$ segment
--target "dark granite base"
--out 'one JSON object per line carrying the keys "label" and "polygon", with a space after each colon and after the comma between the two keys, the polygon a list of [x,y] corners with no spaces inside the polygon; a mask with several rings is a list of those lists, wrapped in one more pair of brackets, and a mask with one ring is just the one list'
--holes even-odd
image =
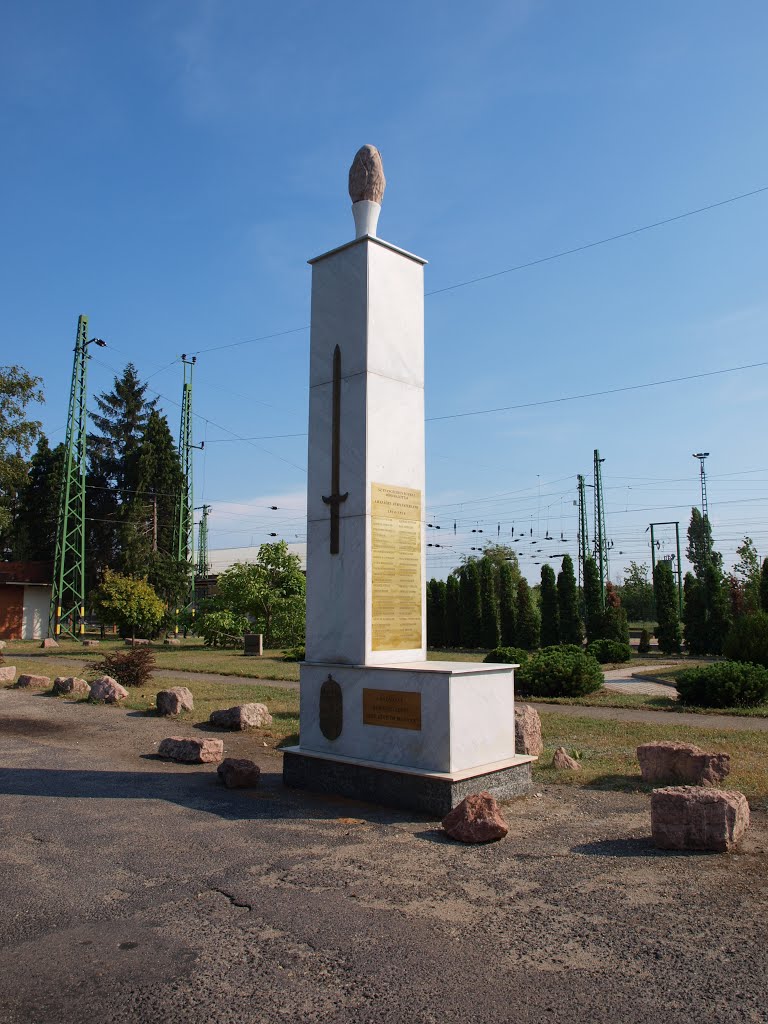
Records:
{"label": "dark granite base", "polygon": [[311,756],[288,750],[284,752],[283,781],[286,786],[342,796],[406,810],[422,812],[441,819],[467,795],[487,790],[498,800],[505,800],[526,794],[532,787],[531,762],[525,763],[455,781],[376,768],[370,766]]}

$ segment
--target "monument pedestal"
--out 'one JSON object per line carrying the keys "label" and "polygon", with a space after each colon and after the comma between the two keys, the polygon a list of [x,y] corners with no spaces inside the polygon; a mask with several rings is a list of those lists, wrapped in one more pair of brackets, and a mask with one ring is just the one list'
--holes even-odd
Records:
{"label": "monument pedestal", "polygon": [[305,663],[301,667],[301,745],[284,750],[284,780],[287,785],[376,802],[442,817],[467,794],[485,789],[498,799],[508,799],[529,791],[533,757],[514,754],[514,696],[513,667],[505,665],[431,661],[372,667]]}

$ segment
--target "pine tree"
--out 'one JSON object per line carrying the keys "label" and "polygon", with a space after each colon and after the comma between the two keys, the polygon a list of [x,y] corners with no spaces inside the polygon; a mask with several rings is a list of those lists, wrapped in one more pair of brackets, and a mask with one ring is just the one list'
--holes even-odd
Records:
{"label": "pine tree", "polygon": [[30,460],[26,482],[18,494],[15,506],[11,542],[14,559],[27,560],[53,561],[55,553],[57,522],[61,488],[64,475],[65,447],[61,444],[51,450],[44,434],[39,440],[36,451]]}
{"label": "pine tree", "polygon": [[705,654],[708,648],[707,641],[707,621],[706,600],[703,583],[692,573],[688,571],[684,579],[684,603],[683,614],[684,640],[686,648],[690,654],[696,655]]}
{"label": "pine tree", "polygon": [[480,647],[482,643],[482,610],[480,576],[479,568],[477,560],[470,560],[460,569],[460,597],[462,645],[471,649]]}
{"label": "pine tree", "polygon": [[557,589],[560,623],[560,636],[562,644],[571,644],[578,645],[582,644],[583,630],[579,612],[578,592],[572,558],[566,554],[563,558],[561,570],[557,578]]}
{"label": "pine tree", "polygon": [[654,571],[654,586],[657,620],[658,624],[656,632],[660,650],[666,654],[679,653],[680,647],[680,629],[678,615],[678,596],[673,573],[670,563],[666,561],[661,561],[656,564]]}
{"label": "pine tree", "polygon": [[596,562],[590,556],[584,560],[583,585],[583,592],[585,607],[585,617],[586,637],[588,643],[603,637],[604,620],[599,571]]}
{"label": "pine tree", "polygon": [[502,646],[517,646],[517,623],[516,588],[513,570],[509,563],[505,561],[500,564],[498,573],[499,593],[499,614],[500,642]]}
{"label": "pine tree", "polygon": [[517,638],[519,646],[526,650],[534,650],[539,647],[540,637],[540,621],[538,612],[535,607],[531,590],[525,578],[520,578],[517,589]]}
{"label": "pine tree", "polygon": [[459,579],[453,572],[448,578],[446,582],[446,646],[450,648],[458,648],[462,645],[461,632],[461,619],[460,586]]}
{"label": "pine tree", "polygon": [[760,579],[760,585],[759,589],[760,593],[760,606],[762,610],[768,612],[768,558],[765,558],[762,563]]}
{"label": "pine tree", "polygon": [[481,646],[491,651],[499,646],[499,617],[496,592],[496,569],[489,560],[480,559],[481,600],[482,629],[481,638]]}
{"label": "pine tree", "polygon": [[550,564],[543,564],[541,571],[541,617],[540,642],[542,647],[554,646],[560,644],[560,628],[558,598],[555,574]]}

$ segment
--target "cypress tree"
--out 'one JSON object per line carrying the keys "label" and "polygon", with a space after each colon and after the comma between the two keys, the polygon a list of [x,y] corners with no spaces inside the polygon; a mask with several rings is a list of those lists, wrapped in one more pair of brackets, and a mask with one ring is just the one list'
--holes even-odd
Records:
{"label": "cypress tree", "polygon": [[560,644],[560,628],[558,600],[555,573],[550,564],[543,564],[541,571],[541,617],[540,642],[542,647],[554,646]]}
{"label": "cypress tree", "polygon": [[499,615],[500,641],[502,646],[517,646],[517,623],[516,590],[513,570],[508,562],[502,562],[499,568],[498,578],[499,590]]}
{"label": "cypress tree", "polygon": [[653,575],[657,620],[658,624],[656,632],[660,650],[666,654],[679,653],[680,647],[680,629],[678,615],[678,599],[673,572],[670,563],[661,561],[656,564]]}
{"label": "cypress tree", "polygon": [[482,611],[480,573],[477,560],[471,559],[461,568],[460,587],[461,627],[462,645],[471,649],[480,647],[482,642]]}
{"label": "cypress tree", "polygon": [[703,586],[707,608],[707,624],[706,633],[708,653],[719,655],[723,653],[723,646],[731,625],[728,606],[728,599],[723,583],[722,574],[714,563],[710,562],[704,572]]}
{"label": "cypress tree", "polygon": [[517,638],[519,646],[526,650],[534,650],[539,647],[540,629],[540,621],[538,612],[534,605],[532,593],[526,579],[521,577],[517,589]]}
{"label": "cypress tree", "polygon": [[759,589],[760,597],[760,606],[763,611],[768,611],[768,558],[764,558],[761,569]]}
{"label": "cypress tree", "polygon": [[698,507],[693,507],[690,522],[687,533],[688,539],[688,546],[686,550],[686,556],[693,567],[695,575],[699,580],[703,580],[706,567],[710,562],[714,562],[718,569],[722,570],[722,556],[713,549],[711,525],[707,516],[703,516]]}
{"label": "cypress tree", "polygon": [[599,571],[596,563],[593,558],[587,557],[584,561],[584,578],[583,593],[585,605],[585,621],[587,642],[591,642],[597,639],[601,639],[603,635],[604,621],[601,593]]}
{"label": "cypress tree", "polygon": [[563,558],[561,570],[557,578],[557,588],[560,623],[560,635],[562,643],[578,645],[582,644],[583,630],[579,612],[578,592],[572,558],[566,554]]}
{"label": "cypress tree", "polygon": [[434,646],[435,624],[435,598],[433,585],[436,581],[433,578],[426,582],[426,642],[428,647]]}
{"label": "cypress tree", "polygon": [[629,629],[625,611],[621,605],[621,599],[614,585],[609,581],[606,585],[606,605],[603,617],[603,638],[617,641],[625,644],[629,644]]}
{"label": "cypress tree", "polygon": [[481,646],[491,651],[499,646],[499,617],[496,593],[495,569],[490,560],[480,560],[481,598],[482,629],[481,638]]}
{"label": "cypress tree", "polygon": [[685,646],[690,654],[699,655],[707,652],[707,624],[706,601],[702,582],[692,573],[687,572],[684,579],[684,606],[683,615],[684,637]]}
{"label": "cypress tree", "polygon": [[435,645],[442,649],[447,646],[446,623],[447,591],[447,586],[445,581],[436,579],[434,591],[435,611],[435,617],[438,634],[438,643]]}
{"label": "cypress tree", "polygon": [[450,648],[457,648],[461,646],[461,619],[460,586],[458,577],[452,573],[446,581],[446,646]]}

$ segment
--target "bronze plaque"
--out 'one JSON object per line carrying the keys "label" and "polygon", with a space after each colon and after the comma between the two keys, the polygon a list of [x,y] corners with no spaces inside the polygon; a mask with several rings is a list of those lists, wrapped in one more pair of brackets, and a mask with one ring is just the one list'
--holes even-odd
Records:
{"label": "bronze plaque", "polygon": [[342,731],[343,723],[343,697],[340,685],[329,675],[320,688],[319,703],[319,721],[321,732],[327,739],[332,741],[338,738]]}
{"label": "bronze plaque", "polygon": [[421,692],[386,690],[363,688],[363,724],[374,725],[421,731]]}
{"label": "bronze plaque", "polygon": [[371,483],[371,589],[372,651],[419,649],[422,645],[422,608],[423,592],[422,569],[422,515],[421,490]]}

